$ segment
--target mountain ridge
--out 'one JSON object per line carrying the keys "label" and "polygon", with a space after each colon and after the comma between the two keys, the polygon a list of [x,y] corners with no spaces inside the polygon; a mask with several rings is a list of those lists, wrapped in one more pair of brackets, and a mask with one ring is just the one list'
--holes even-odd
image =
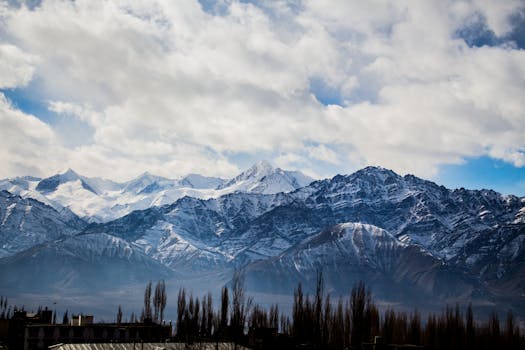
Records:
{"label": "mountain ridge", "polygon": [[67,208],[79,216],[91,222],[108,222],[130,213],[135,210],[140,210],[172,203],[178,199],[187,196],[206,199],[219,197],[232,192],[248,192],[272,194],[280,192],[289,192],[309,183],[314,180],[299,172],[285,171],[274,167],[267,162],[262,161],[230,180],[196,174],[189,174],[178,179],[169,179],[146,172],[128,181],[120,183],[96,177],[91,178],[80,175],[71,169],[43,179],[38,178],[22,177],[0,180],[0,188],[27,198],[34,198],[59,210]]}
{"label": "mountain ridge", "polygon": [[[237,269],[245,272],[250,289],[272,293],[271,285],[288,289],[296,282],[311,282],[317,268],[323,266],[328,283],[334,292],[342,293],[359,278],[371,284],[382,298],[389,298],[388,289],[395,290],[395,301],[409,303],[416,291],[425,297],[448,302],[457,298],[464,300],[477,300],[481,303],[510,303],[518,313],[525,315],[524,304],[525,287],[521,281],[525,273],[525,197],[505,195],[489,190],[449,189],[411,175],[400,176],[387,168],[368,167],[349,175],[337,175],[330,179],[318,180],[289,192],[266,193],[234,191],[216,197],[202,198],[183,196],[170,203],[133,211],[117,219],[102,223],[91,223],[67,239],[68,245],[92,249],[84,245],[73,245],[77,237],[113,237],[143,256],[142,265],[155,277],[153,266],[159,266],[163,273],[172,273],[182,280],[215,274],[224,276]],[[34,264],[22,250],[7,259],[0,259],[0,267],[9,272],[26,265],[25,273],[31,273]],[[62,261],[67,250],[62,241],[52,241],[57,255],[54,259]],[[118,271],[129,271],[130,265],[117,259]],[[352,250],[358,237],[364,244],[361,250]],[[110,245],[103,260],[111,266]],[[300,258],[306,270],[297,269],[295,262]],[[263,164],[254,171],[260,175],[266,172]],[[53,259],[53,254],[43,252],[44,256]],[[112,239],[101,239],[111,245]],[[276,287],[273,292],[283,292]],[[264,179],[265,175],[254,178]]]}

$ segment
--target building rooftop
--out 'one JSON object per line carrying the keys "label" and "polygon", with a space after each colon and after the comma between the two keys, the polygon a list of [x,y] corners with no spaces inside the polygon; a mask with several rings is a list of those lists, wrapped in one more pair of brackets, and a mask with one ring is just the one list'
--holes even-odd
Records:
{"label": "building rooftop", "polygon": [[248,350],[248,348],[230,343],[196,343],[192,344],[180,343],[101,343],[97,344],[59,344],[49,347],[50,350],[194,350],[216,350],[214,349],[223,350]]}

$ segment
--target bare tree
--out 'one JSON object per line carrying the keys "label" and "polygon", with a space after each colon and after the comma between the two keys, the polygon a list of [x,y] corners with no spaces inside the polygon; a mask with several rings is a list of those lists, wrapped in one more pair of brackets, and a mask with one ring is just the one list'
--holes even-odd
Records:
{"label": "bare tree", "polygon": [[207,300],[206,307],[207,305],[206,311],[207,317],[206,315],[207,323],[207,327],[206,325],[207,331],[207,335],[210,336],[213,334],[214,315],[212,296],[211,292],[210,291],[207,295]]}
{"label": "bare tree", "polygon": [[167,302],[167,295],[166,291],[165,284],[164,280],[161,280],[161,284],[160,301],[160,317],[162,322],[164,319],[164,312]]}
{"label": "bare tree", "polygon": [[116,318],[116,323],[119,324],[123,323],[122,322],[123,314],[121,306],[119,304]]}
{"label": "bare tree", "polygon": [[63,324],[69,324],[69,320],[68,311],[67,308],[63,316],[62,323]]}
{"label": "bare tree", "polygon": [[370,292],[365,290],[365,286],[363,282],[359,282],[358,284],[354,286],[351,292],[350,304],[351,320],[351,343],[352,347],[361,347],[362,342],[365,338],[366,329],[367,325],[366,326],[365,312],[367,305],[370,301]]}
{"label": "bare tree", "polygon": [[322,271],[320,268],[317,272],[316,293],[314,303],[314,327],[313,329],[315,342],[320,346],[321,342],[321,333],[322,323],[321,325],[322,317],[323,298],[324,290],[324,283]]}
{"label": "bare tree", "polygon": [[244,283],[244,277],[241,272],[235,270],[232,282],[233,287],[232,296],[232,313],[230,321],[230,325],[233,329],[235,337],[240,337],[243,333],[246,322],[247,316],[251,307],[253,302],[253,298],[249,297],[246,299]]}
{"label": "bare tree", "polygon": [[177,301],[177,336],[180,337],[183,335],[183,319],[186,308],[186,292],[184,288],[183,288],[179,290]]}
{"label": "bare tree", "polygon": [[304,325],[305,317],[304,312],[303,297],[302,286],[300,282],[294,292],[294,300],[292,316],[293,318],[293,325],[292,332],[294,337],[300,341],[304,341]]}
{"label": "bare tree", "polygon": [[155,289],[153,300],[154,314],[153,318],[155,322],[160,323],[164,320],[164,311],[167,301],[167,297],[164,279],[157,282]]}
{"label": "bare tree", "polygon": [[219,327],[220,332],[224,332],[227,326],[228,319],[229,297],[228,293],[228,289],[226,286],[222,288],[221,299],[220,318]]}
{"label": "bare tree", "polygon": [[151,300],[151,295],[152,285],[151,280],[147,285],[145,290],[144,299],[144,311],[143,309],[144,315],[144,320],[152,320]]}
{"label": "bare tree", "polygon": [[269,326],[273,328],[278,328],[279,324],[279,312],[278,305],[276,304],[272,304],[274,305],[271,305],[269,313]]}
{"label": "bare tree", "polygon": [[200,334],[203,336],[208,336],[207,323],[207,299],[205,294],[202,298],[202,302],[201,307],[202,315],[200,321]]}

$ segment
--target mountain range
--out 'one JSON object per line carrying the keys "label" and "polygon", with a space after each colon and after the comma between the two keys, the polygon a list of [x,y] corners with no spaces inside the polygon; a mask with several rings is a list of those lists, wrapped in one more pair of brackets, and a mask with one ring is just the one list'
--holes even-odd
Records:
{"label": "mountain range", "polygon": [[0,180],[0,189],[19,195],[24,198],[32,198],[48,205],[59,211],[66,209],[71,211],[87,222],[107,222],[123,216],[135,210],[140,210],[172,203],[185,196],[205,199],[218,197],[233,192],[243,192],[273,194],[280,192],[288,192],[307,185],[314,180],[298,171],[286,171],[278,168],[274,169],[267,161],[260,161],[249,169],[234,178],[229,180],[192,174],[176,179],[169,179],[151,174],[147,172],[129,181],[121,183],[99,178],[90,178],[78,174],[70,168],[62,173],[44,179],[28,176]]}
{"label": "mountain range", "polygon": [[146,173],[126,183],[81,176],[71,170],[45,179],[24,177],[0,180],[0,293],[15,294],[21,291],[52,293],[73,289],[85,294],[110,288],[123,289],[160,278],[189,284],[198,280],[201,286],[213,289],[227,282],[234,270],[242,270],[249,291],[273,295],[291,293],[299,281],[308,288],[315,280],[317,271],[322,270],[328,292],[345,295],[356,281],[364,280],[382,301],[404,305],[463,302],[514,310],[517,315],[525,316],[525,197],[502,195],[491,190],[449,189],[411,175],[402,176],[382,167],[368,167],[351,174],[315,181],[300,173],[273,168],[268,162],[260,162],[233,179],[219,179],[193,174],[173,181]]}

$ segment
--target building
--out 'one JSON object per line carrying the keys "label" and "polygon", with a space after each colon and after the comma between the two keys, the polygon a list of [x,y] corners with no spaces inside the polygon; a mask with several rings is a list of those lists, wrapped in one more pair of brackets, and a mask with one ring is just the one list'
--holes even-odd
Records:
{"label": "building", "polygon": [[73,326],[82,326],[89,325],[94,323],[94,316],[92,315],[87,315],[79,314],[77,315],[73,315],[70,321],[70,325]]}
{"label": "building", "polygon": [[30,324],[26,325],[23,340],[23,350],[47,349],[50,345],[65,343],[71,344],[80,343],[106,343],[110,342],[115,343],[123,342],[128,343],[138,343],[156,341],[165,341],[171,337],[171,325],[165,325],[138,323],[106,324],[91,323],[91,324],[72,325],[46,324]]}
{"label": "building", "polygon": [[93,315],[74,315],[68,324],[53,324],[53,311],[45,309],[32,314],[22,310],[17,310],[10,319],[0,319],[0,344],[5,344],[10,349],[22,349],[27,350],[46,349],[55,344],[66,343],[70,344],[79,343],[96,343],[121,342],[125,343],[162,342],[170,338],[172,329],[171,325],[161,325],[153,323],[93,323]]}
{"label": "building", "polygon": [[110,343],[88,344],[59,344],[48,348],[51,350],[248,350],[250,349],[233,343],[221,342],[204,342],[202,343],[195,343],[191,344],[185,343]]}

